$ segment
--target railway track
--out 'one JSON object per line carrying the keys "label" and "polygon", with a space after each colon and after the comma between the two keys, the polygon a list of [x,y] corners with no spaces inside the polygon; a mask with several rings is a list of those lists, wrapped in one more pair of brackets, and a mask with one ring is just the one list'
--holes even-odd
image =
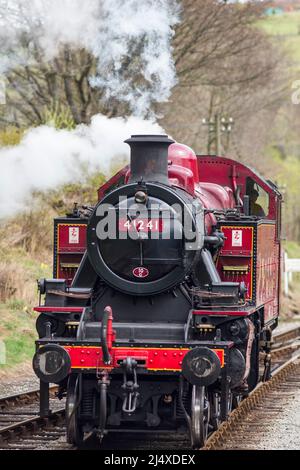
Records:
{"label": "railway track", "polygon": [[274,336],[273,340],[272,349],[272,355],[273,369],[272,367],[273,374],[278,367],[286,362],[290,358],[292,354],[298,351],[300,347],[300,326],[278,334]]}
{"label": "railway track", "polygon": [[[230,415],[229,419],[220,426],[209,438],[206,445],[202,450],[246,448],[255,448],[257,441],[257,435],[263,421],[267,420],[269,426],[275,416],[283,409],[279,401],[280,397],[284,400],[300,385],[300,327],[277,334],[274,338],[272,353],[273,362],[272,379],[264,383],[260,383],[252,393]],[[65,416],[64,409],[58,408],[58,402],[53,398],[57,387],[52,387],[51,392],[52,397],[50,401],[53,412],[48,418],[39,418],[38,413],[39,391],[35,390],[6,397],[0,398],[0,449],[22,449],[26,450],[43,449],[73,449],[65,440]],[[116,448],[116,441],[119,449],[139,449],[152,450],[175,449],[179,450],[189,448],[189,441],[185,433],[167,434],[154,432],[149,435],[133,433],[129,439],[127,434],[110,434],[103,439],[101,448],[107,450]],[[86,440],[85,447],[90,449],[99,448],[99,442],[95,437]],[[242,439],[246,434],[247,442]],[[248,429],[245,435],[244,429]]]}
{"label": "railway track", "polygon": [[50,416],[42,419],[38,414],[39,404],[39,390],[33,390],[0,398],[0,449],[37,449],[41,444],[44,448],[44,443],[50,441],[55,441],[61,437],[64,437],[65,432],[64,425],[64,408],[59,409],[55,394],[57,387],[51,387],[50,392],[50,405],[53,410]]}
{"label": "railway track", "polygon": [[275,348],[280,346],[285,345],[289,342],[291,342],[300,338],[300,326],[298,326],[287,330],[280,333],[274,334],[273,339],[274,342],[273,345]]}
{"label": "railway track", "polygon": [[228,449],[232,450],[243,449],[255,449],[262,439],[263,435],[266,431],[272,427],[272,424],[284,407],[287,399],[295,394],[300,386],[300,327],[296,327],[275,335],[274,334],[272,348],[272,377],[269,381],[260,383],[250,394],[247,398],[242,401],[239,407],[232,411],[227,421],[222,423],[220,427],[208,438],[205,447],[200,450],[215,450]]}
{"label": "railway track", "polygon": [[300,387],[300,352],[291,358],[274,372],[270,381],[259,384],[256,388],[230,415],[229,419],[221,424],[218,430],[213,433],[207,441],[205,447],[200,450],[219,450],[228,449],[233,450],[244,449],[255,449],[268,429],[272,427],[273,421],[282,410],[285,405],[288,398],[293,397],[295,393]]}
{"label": "railway track", "polygon": [[[39,389],[28,390],[28,391],[10,395],[0,397],[0,410],[1,412],[9,408],[12,408],[29,404],[38,400],[39,396]],[[54,396],[57,390],[57,386],[52,386],[50,390],[51,395]],[[1,424],[1,417],[0,422]]]}

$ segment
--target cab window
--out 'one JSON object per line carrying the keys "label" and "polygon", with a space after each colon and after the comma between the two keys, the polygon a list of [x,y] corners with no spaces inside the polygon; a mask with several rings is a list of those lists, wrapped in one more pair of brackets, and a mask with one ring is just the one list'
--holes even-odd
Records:
{"label": "cab window", "polygon": [[246,181],[246,193],[249,197],[250,205],[250,215],[254,215],[258,217],[267,217],[269,210],[269,196],[267,192],[256,182],[252,178],[248,177]]}

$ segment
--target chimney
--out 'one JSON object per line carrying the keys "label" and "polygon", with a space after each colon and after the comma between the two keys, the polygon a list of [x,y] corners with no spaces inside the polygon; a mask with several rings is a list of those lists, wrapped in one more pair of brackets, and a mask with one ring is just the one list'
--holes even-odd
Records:
{"label": "chimney", "polygon": [[175,141],[169,139],[167,135],[132,135],[131,138],[126,140],[125,143],[129,144],[131,148],[131,158],[130,165],[131,171],[130,182],[138,182],[142,180],[145,182],[156,182],[165,184],[169,184],[168,175],[168,147]]}

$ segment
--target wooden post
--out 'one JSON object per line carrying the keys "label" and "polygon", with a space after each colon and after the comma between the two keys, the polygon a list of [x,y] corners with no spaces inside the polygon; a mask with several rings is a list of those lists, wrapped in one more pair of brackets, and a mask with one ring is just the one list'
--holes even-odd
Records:
{"label": "wooden post", "polygon": [[42,381],[40,381],[40,416],[42,417],[46,417],[50,415],[51,411],[49,407],[49,384]]}

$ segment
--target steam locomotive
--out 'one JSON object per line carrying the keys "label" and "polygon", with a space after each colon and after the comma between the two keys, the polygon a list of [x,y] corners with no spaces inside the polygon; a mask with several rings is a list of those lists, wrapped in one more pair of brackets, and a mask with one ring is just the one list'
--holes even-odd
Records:
{"label": "steam locomotive", "polygon": [[[272,333],[278,322],[279,306],[281,205],[282,199],[277,187],[240,162],[217,156],[196,156],[191,148],[175,142],[164,135],[134,135],[125,142],[131,147],[131,163],[98,189],[98,202],[95,207],[75,208],[72,214],[54,220],[54,279],[42,279],[38,281],[39,293],[36,351],[33,360],[33,368],[40,381],[40,415],[49,415],[49,383],[58,384],[58,398],[66,397],[67,438],[70,443],[80,447],[86,433],[96,432],[101,439],[107,432],[125,431],[158,432],[186,432],[193,448],[201,448],[208,437],[260,380],[269,380],[271,360],[270,347]],[[259,353],[264,353],[264,367],[260,370]]]}

